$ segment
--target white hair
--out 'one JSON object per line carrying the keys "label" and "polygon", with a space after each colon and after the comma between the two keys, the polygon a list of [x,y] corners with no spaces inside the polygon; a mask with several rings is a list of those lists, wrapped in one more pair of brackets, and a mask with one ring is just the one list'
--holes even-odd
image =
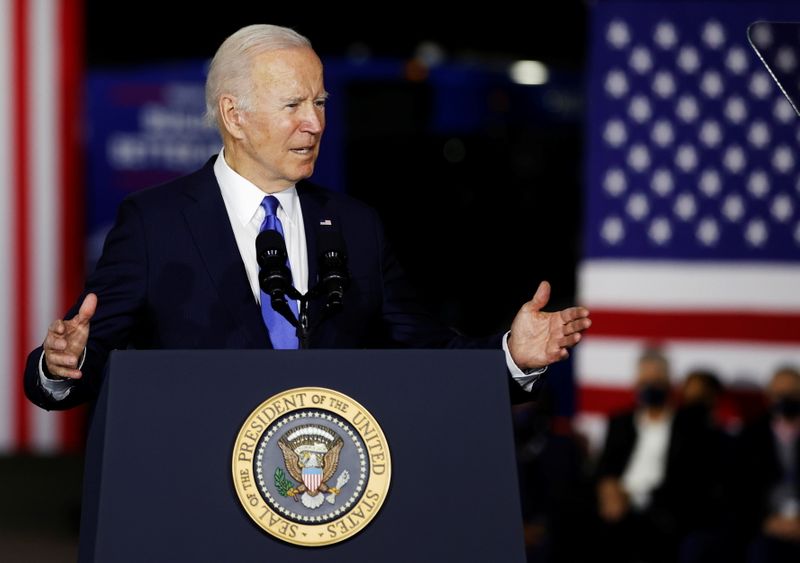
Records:
{"label": "white hair", "polygon": [[251,77],[252,58],[269,51],[296,48],[311,48],[311,43],[307,38],[289,28],[264,24],[255,24],[240,29],[226,39],[220,46],[210,64],[205,87],[206,117],[209,123],[219,125],[218,100],[224,94],[234,95],[237,100],[237,107],[245,111],[250,110],[251,97],[253,88]]}

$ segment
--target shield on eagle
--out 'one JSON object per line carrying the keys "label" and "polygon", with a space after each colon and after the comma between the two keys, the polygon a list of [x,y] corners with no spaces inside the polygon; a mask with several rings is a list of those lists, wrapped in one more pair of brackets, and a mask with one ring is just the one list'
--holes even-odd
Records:
{"label": "shield on eagle", "polygon": [[302,480],[311,495],[313,494],[318,490],[321,483],[323,474],[322,468],[318,467],[304,467],[302,470]]}

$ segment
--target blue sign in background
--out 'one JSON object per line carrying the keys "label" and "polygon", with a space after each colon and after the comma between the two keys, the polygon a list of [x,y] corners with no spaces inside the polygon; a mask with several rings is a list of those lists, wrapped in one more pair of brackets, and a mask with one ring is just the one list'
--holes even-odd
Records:
{"label": "blue sign in background", "polygon": [[88,155],[87,224],[89,236],[87,256],[90,266],[98,258],[104,237],[113,222],[119,202],[131,192],[169,180],[198,168],[220,149],[221,141],[216,129],[205,122],[204,80],[205,72],[204,63],[189,63],[175,66],[119,71],[96,71],[90,74],[88,81]]}

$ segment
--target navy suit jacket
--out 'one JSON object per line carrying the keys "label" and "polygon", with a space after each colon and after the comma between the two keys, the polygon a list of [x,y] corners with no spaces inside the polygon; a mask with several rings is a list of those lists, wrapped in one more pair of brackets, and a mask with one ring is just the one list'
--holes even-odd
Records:
{"label": "navy suit jacket", "polygon": [[[708,412],[701,408],[689,406],[678,409],[672,420],[663,481],[653,492],[648,511],[663,532],[686,532],[690,530],[707,529],[720,519],[726,494],[723,476],[729,471],[728,441],[724,433],[714,425]],[[596,476],[622,478],[629,463],[638,439],[634,410],[610,417],[605,446],[598,463]]]}
{"label": "navy suit jacket", "polygon": [[[56,402],[42,387],[37,369],[42,347],[29,354],[25,375],[25,391],[31,401],[46,409],[64,409],[96,397],[109,353],[115,349],[230,349],[271,348],[270,340],[248,280],[214,172],[212,158],[201,170],[164,185],[132,194],[121,203],[116,222],[106,239],[101,258],[86,283],[84,293],[64,318],[72,318],[88,291],[98,294],[98,307],[91,326],[82,380],[78,380],[67,398]],[[317,228],[321,220],[330,219],[339,226],[348,251],[351,284],[345,294],[343,310],[320,325],[310,338],[311,348],[361,348],[392,347],[429,348],[501,348],[501,335],[480,339],[467,338],[440,324],[419,306],[384,236],[380,221],[374,209],[345,195],[329,191],[304,181],[296,184],[304,220],[309,260],[309,287],[317,278],[316,250]],[[312,324],[321,312],[313,303],[309,311]],[[522,389],[514,382],[511,389],[517,393]]]}

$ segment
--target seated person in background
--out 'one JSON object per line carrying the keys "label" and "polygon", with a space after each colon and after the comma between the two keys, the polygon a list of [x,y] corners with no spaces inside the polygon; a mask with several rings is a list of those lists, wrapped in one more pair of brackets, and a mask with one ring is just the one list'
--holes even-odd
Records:
{"label": "seated person in background", "polygon": [[739,537],[749,542],[748,562],[800,562],[800,371],[791,366],[777,370],[766,391],[771,411],[744,429],[739,439],[738,458],[734,467],[737,471],[736,504],[738,509]]}
{"label": "seated person in background", "polygon": [[723,387],[718,377],[712,372],[705,370],[695,370],[688,373],[685,379],[681,392],[681,402],[683,406],[704,407],[709,413],[713,413],[718,403],[723,391]]}
{"label": "seated person in background", "polygon": [[676,561],[681,540],[701,524],[697,521],[706,517],[703,510],[697,511],[697,506],[713,504],[708,496],[717,494],[713,483],[713,469],[719,461],[719,448],[713,437],[708,417],[698,416],[696,408],[677,412],[671,404],[668,360],[659,351],[648,350],[640,357],[636,378],[637,405],[633,410],[611,418],[605,446],[598,464],[597,498],[601,524],[600,539],[605,553],[601,559],[611,561]]}
{"label": "seated person in background", "polygon": [[722,396],[725,390],[720,380],[713,372],[697,368],[687,374],[681,389],[681,406],[678,412],[678,419],[684,426],[693,428],[696,433],[695,447],[703,449],[698,454],[704,455],[705,463],[687,463],[682,465],[687,474],[683,475],[684,484],[681,490],[676,492],[678,502],[684,507],[679,559],[682,563],[731,560],[730,543],[725,535],[730,531],[726,525],[727,515],[725,509],[729,470],[733,446],[733,438],[724,431],[718,422],[717,411]]}

